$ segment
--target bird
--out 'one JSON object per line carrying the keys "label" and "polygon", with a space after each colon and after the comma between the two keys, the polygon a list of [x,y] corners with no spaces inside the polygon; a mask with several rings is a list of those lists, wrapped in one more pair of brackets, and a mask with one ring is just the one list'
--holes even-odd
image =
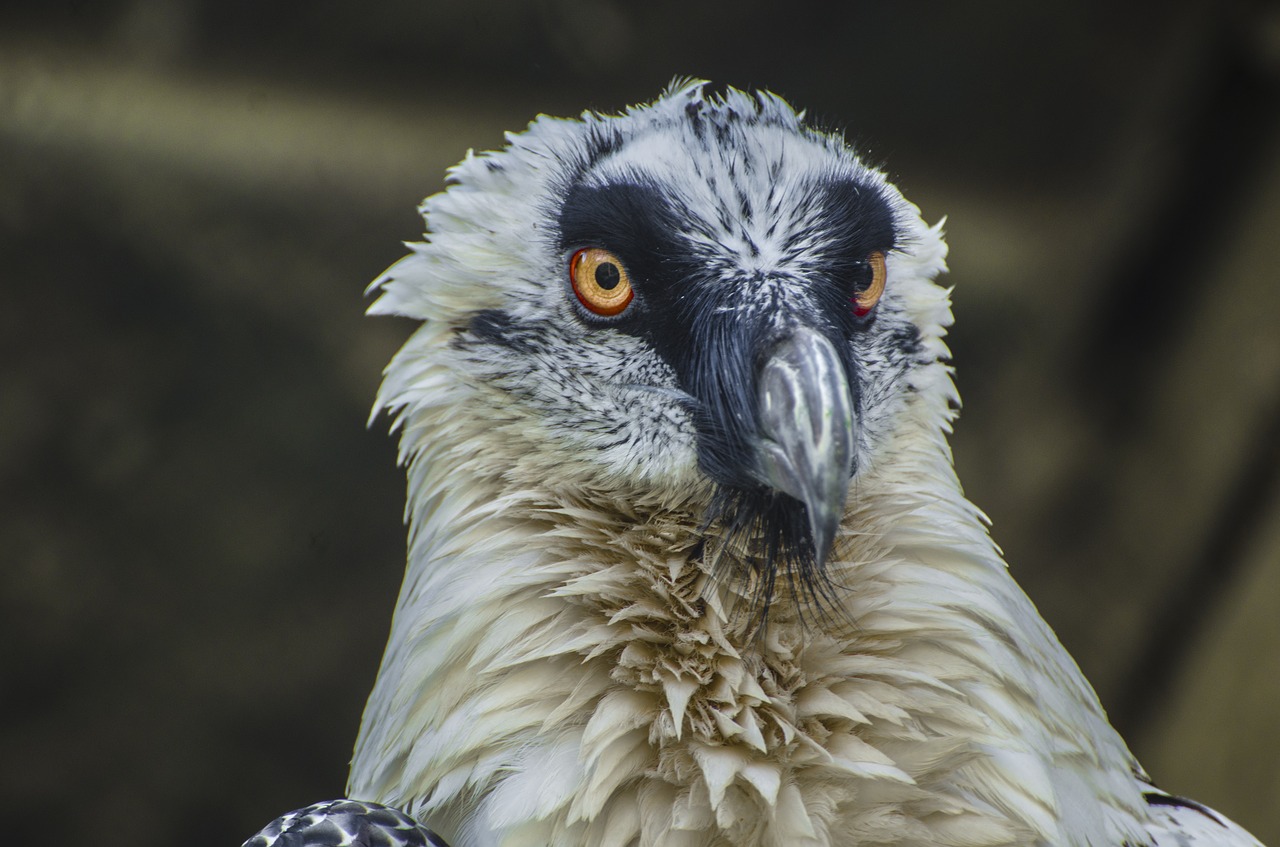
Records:
{"label": "bird", "polygon": [[[408,562],[380,668],[360,725],[346,789],[367,841],[388,826],[420,825],[422,843],[475,847],[534,845],[899,845],[903,847],[1243,847],[1260,843],[1225,815],[1156,787],[1109,722],[1094,690],[1010,573],[982,512],[964,496],[947,441],[960,406],[946,336],[952,321],[943,221],[930,225],[878,167],[777,95],[678,78],[654,101],[611,114],[537,118],[498,150],[469,154],[448,172],[447,188],[422,202],[426,238],[371,284],[371,314],[409,317],[421,323],[386,368],[373,413],[389,419],[407,475]],[[324,804],[274,823],[276,833],[325,821]],[[340,844],[332,830],[289,842],[310,847]]]}

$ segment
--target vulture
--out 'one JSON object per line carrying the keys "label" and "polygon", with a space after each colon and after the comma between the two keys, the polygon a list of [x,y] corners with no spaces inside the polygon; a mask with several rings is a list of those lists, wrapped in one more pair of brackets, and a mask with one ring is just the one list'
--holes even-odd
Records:
{"label": "vulture", "polygon": [[981,511],[963,496],[947,441],[959,404],[944,336],[952,321],[942,232],[838,135],[813,127],[781,97],[677,80],[656,101],[612,115],[540,116],[497,151],[471,154],[449,171],[448,188],[422,203],[427,237],[373,283],[372,314],[407,316],[422,323],[386,368],[374,413],[390,417],[407,473],[408,562],[386,649],[355,745],[346,797],[287,814],[248,841],[248,846],[449,845],[456,847],[736,847],[740,845],[874,845],[878,847],[1240,847],[1260,843],[1220,813],[1156,787],[1112,727],[1089,683],[1010,574]]}

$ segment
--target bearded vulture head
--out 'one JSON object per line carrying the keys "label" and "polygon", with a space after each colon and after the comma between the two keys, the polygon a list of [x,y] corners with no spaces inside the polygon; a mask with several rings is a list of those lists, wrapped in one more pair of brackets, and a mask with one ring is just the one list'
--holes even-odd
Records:
{"label": "bearded vulture head", "polygon": [[813,128],[781,98],[678,82],[655,102],[613,115],[537,119],[502,150],[469,156],[449,172],[449,187],[423,203],[427,239],[375,281],[372,313],[407,316],[422,324],[388,366],[376,408],[392,419],[408,475],[409,560],[385,655],[354,750],[345,815],[381,815],[459,847],[534,845],[933,845],[937,847],[1170,847],[1258,843],[1221,815],[1155,788],[1108,723],[1089,684],[1015,583],[955,476],[946,436],[958,405],[943,335],[951,320],[942,232],[839,136]]}

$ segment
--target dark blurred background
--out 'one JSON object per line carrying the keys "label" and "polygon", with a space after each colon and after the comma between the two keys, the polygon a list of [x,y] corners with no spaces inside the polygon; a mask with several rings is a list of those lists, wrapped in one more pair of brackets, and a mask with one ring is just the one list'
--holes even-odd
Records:
{"label": "dark blurred background", "polygon": [[402,479],[383,421],[364,429],[381,368],[412,327],[363,315],[362,288],[421,232],[414,208],[468,148],[494,148],[538,112],[612,111],[654,97],[675,74],[774,90],[846,134],[887,170],[930,221],[947,217],[957,320],[952,339],[965,406],[953,445],[970,496],[990,514],[1014,572],[1085,669],[1120,728],[1160,784],[1213,805],[1280,844],[1280,138],[1280,11],[1275,6],[1202,0],[1127,3],[699,3],[596,0],[342,3],[229,0],[108,0],[0,11],[0,800],[7,844],[235,845],[281,811],[340,794],[361,709],[376,670],[403,564]]}

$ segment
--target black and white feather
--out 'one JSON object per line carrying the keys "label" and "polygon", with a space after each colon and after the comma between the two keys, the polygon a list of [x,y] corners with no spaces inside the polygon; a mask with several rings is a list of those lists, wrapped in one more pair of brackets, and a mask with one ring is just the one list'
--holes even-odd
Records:
{"label": "black and white feather", "polygon": [[946,440],[958,405],[943,337],[951,321],[942,232],[837,136],[812,129],[779,97],[730,90],[717,97],[693,81],[620,115],[537,120],[499,151],[469,156],[450,172],[450,187],[423,203],[428,239],[376,281],[373,313],[409,316],[423,323],[387,368],[377,407],[393,418],[408,474],[409,560],[385,656],[358,734],[348,794],[401,809],[460,847],[511,845],[878,845],[882,847],[1247,847],[1258,842],[1217,813],[1154,788],[1109,723],[1090,685],[1011,577],[978,509],[963,497]]}
{"label": "black and white feather", "polygon": [[377,804],[343,799],[318,803],[281,816],[244,843],[243,847],[362,847],[449,847],[442,839],[398,810]]}

